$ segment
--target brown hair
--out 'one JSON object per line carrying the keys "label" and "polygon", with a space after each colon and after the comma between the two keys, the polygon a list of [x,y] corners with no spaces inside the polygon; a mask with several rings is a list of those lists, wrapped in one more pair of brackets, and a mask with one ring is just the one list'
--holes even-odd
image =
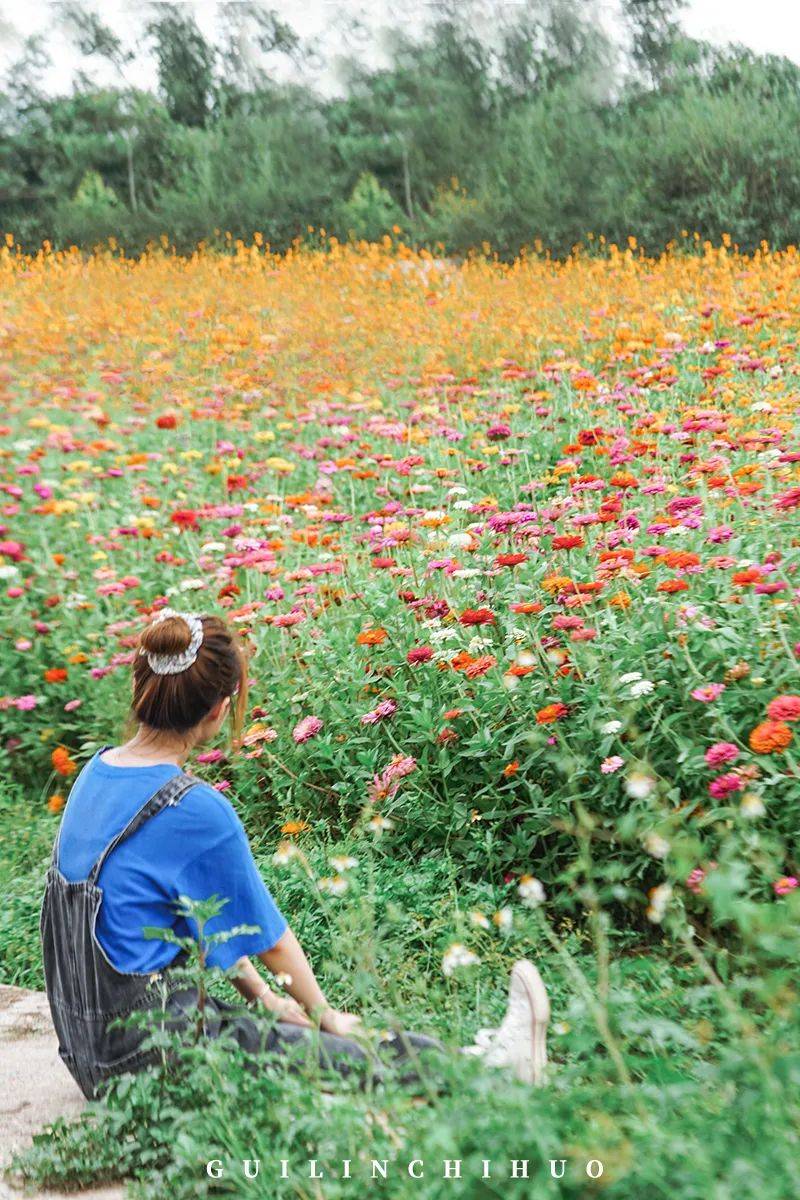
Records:
{"label": "brown hair", "polygon": [[220,700],[235,696],[231,708],[234,737],[239,735],[247,703],[247,659],[238,635],[219,617],[201,616],[203,636],[194,664],[179,673],[162,675],[153,672],[146,655],[173,655],[183,653],[190,644],[191,632],[187,623],[182,617],[174,615],[149,625],[141,632],[133,664],[133,715],[137,721],[153,729],[184,733],[202,721]]}

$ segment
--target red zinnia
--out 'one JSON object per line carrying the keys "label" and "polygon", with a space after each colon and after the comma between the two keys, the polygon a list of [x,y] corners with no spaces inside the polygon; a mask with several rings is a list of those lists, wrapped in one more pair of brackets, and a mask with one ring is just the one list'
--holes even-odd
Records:
{"label": "red zinnia", "polygon": [[182,529],[196,529],[198,526],[198,514],[195,510],[183,509],[179,509],[172,513],[170,518],[171,522],[177,525]]}
{"label": "red zinnia", "polygon": [[419,646],[411,649],[407,654],[407,662],[412,665],[430,661],[433,655],[433,649],[429,646]]}
{"label": "red zinnia", "polygon": [[495,615],[487,608],[483,607],[476,609],[468,609],[463,612],[459,618],[459,622],[463,625],[468,626],[493,624],[495,620]]}

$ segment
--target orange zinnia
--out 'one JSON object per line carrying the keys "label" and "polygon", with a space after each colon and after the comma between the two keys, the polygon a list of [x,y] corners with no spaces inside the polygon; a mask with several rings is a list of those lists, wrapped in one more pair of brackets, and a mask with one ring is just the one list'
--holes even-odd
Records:
{"label": "orange zinnia", "polygon": [[68,675],[66,668],[50,668],[44,671],[44,678],[46,682],[53,683],[66,682]]}
{"label": "orange zinnia", "polygon": [[792,740],[792,732],[788,725],[782,721],[767,720],[756,726],[751,732],[749,738],[749,744],[752,750],[762,754],[777,752],[787,749]]}
{"label": "orange zinnia", "polygon": [[295,821],[286,821],[281,827],[281,833],[290,836],[296,835],[306,831],[311,828],[310,824],[304,820],[299,820]]}
{"label": "orange zinnia", "polygon": [[539,710],[536,715],[536,720],[537,724],[545,724],[554,722],[564,717],[568,714],[568,708],[564,703],[557,702],[548,705]]}
{"label": "orange zinnia", "polygon": [[357,635],[356,639],[357,645],[374,646],[382,644],[386,639],[388,635],[386,630],[382,628],[375,628],[362,631]]}
{"label": "orange zinnia", "polygon": [[671,579],[659,583],[656,589],[657,592],[673,594],[681,591],[688,590],[688,585],[684,580],[676,579]]}
{"label": "orange zinnia", "polygon": [[77,765],[71,758],[68,752],[62,745],[54,749],[51,754],[51,762],[54,770],[58,774],[66,777],[74,773],[77,769]]}
{"label": "orange zinnia", "polygon": [[476,678],[485,674],[496,665],[496,658],[490,655],[482,655],[475,659],[464,668],[465,674],[468,679]]}

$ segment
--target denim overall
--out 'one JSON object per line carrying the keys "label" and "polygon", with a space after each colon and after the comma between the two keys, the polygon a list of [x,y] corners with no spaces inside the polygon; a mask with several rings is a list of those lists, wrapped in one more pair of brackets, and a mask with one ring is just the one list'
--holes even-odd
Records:
{"label": "denim overall", "polygon": [[[93,1098],[100,1084],[113,1075],[139,1070],[157,1057],[157,1052],[140,1049],[148,1030],[126,1026],[108,1029],[109,1023],[137,1011],[160,1009],[164,1006],[164,985],[157,975],[119,972],[111,965],[96,937],[96,921],[104,893],[96,882],[108,855],[166,807],[177,804],[197,780],[182,771],[168,780],[138,811],[120,833],[109,842],[84,881],[69,882],[58,869],[60,830],[47,876],[40,923],[46,988],[61,1058],[87,1098]],[[181,951],[170,967],[186,958]]]}
{"label": "denim overall", "polygon": [[[197,780],[182,772],[174,776],[154,794],[104,849],[84,881],[69,882],[58,869],[59,832],[47,878],[40,923],[47,993],[61,1057],[86,1097],[93,1100],[103,1082],[115,1075],[138,1071],[158,1059],[160,1051],[141,1049],[149,1030],[126,1025],[109,1029],[108,1024],[141,1011],[162,1011],[164,1024],[173,1031],[197,1029],[197,989],[170,979],[170,971],[185,962],[187,955],[182,950],[160,974],[120,973],[108,960],[96,937],[96,922],[104,891],[96,884],[103,864],[113,850],[169,805],[176,805]],[[383,1075],[374,1053],[354,1040],[323,1032],[315,1034],[295,1024],[265,1019],[262,1014],[245,1014],[210,994],[205,1001],[204,1035],[213,1038],[228,1036],[250,1055],[256,1071],[269,1055],[305,1057],[343,1075],[362,1068],[374,1082]],[[435,1039],[404,1031],[387,1038],[378,1054],[402,1063],[416,1058],[420,1051],[443,1048]],[[406,1076],[409,1082],[418,1078],[415,1069]]]}

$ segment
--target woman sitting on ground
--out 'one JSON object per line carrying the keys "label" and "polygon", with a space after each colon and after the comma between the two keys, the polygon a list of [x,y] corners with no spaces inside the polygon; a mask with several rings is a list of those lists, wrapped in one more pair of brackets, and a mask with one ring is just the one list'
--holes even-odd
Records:
{"label": "woman sitting on ground", "polygon": [[[171,973],[186,957],[173,943],[144,936],[145,927],[170,928],[177,937],[197,936],[196,925],[176,910],[179,897],[201,900],[215,894],[227,902],[206,927],[206,936],[244,925],[259,928],[210,945],[208,965],[232,972],[231,981],[253,1009],[252,1015],[210,997],[206,1001],[206,1027],[211,1036],[227,1031],[251,1055],[286,1052],[302,1043],[324,1064],[344,1073],[375,1060],[369,1052],[371,1037],[358,1017],[330,1006],[298,941],[270,895],[255,864],[243,826],[228,800],[219,791],[183,772],[189,753],[216,737],[230,711],[238,731],[246,706],[247,662],[237,637],[220,618],[161,610],[142,633],[133,666],[133,712],[138,731],[124,745],[100,749],[77,776],[64,813],[48,877],[41,922],[47,991],[62,1059],[89,1098],[109,1077],[143,1068],[157,1056],[142,1047],[147,1031],[117,1021],[135,1011],[164,1009],[165,1001],[171,1027],[195,1028],[197,994]],[[512,1067],[519,1079],[538,1084],[546,1061],[545,1034],[550,1005],[534,965],[521,961],[512,971],[508,1012],[498,1031],[483,1031],[480,1046],[469,1048],[491,1065]],[[387,1055],[401,1061],[440,1045],[432,1037],[400,1032],[380,1046]],[[288,997],[268,987],[251,960],[254,956],[285,982]]]}

